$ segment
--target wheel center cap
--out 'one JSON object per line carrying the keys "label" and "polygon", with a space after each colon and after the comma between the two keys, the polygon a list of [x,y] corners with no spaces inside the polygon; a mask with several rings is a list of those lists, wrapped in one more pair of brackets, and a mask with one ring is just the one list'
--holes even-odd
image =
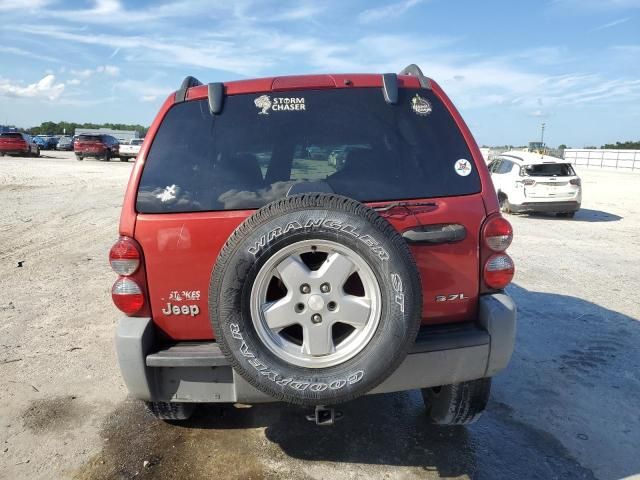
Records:
{"label": "wheel center cap", "polygon": [[325,305],[323,298],[319,295],[311,295],[308,300],[308,305],[311,310],[316,311],[321,311],[324,307],[324,303]]}

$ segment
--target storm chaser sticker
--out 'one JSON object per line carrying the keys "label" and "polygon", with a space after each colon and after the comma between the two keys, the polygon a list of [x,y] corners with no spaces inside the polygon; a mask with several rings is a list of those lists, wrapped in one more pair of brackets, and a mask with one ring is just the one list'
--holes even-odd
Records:
{"label": "storm chaser sticker", "polygon": [[324,227],[329,229],[338,230],[351,235],[360,240],[372,250],[381,260],[385,261],[389,259],[390,255],[378,241],[368,234],[362,234],[358,232],[355,226],[329,219],[310,219],[303,225],[295,220],[282,227],[277,227],[265,234],[261,235],[259,239],[253,245],[248,248],[248,252],[255,255],[264,247],[275,239],[289,232],[316,227]]}
{"label": "storm chaser sticker", "polygon": [[305,111],[306,109],[305,98],[301,97],[276,97],[272,99],[269,95],[261,95],[254,100],[255,106],[260,110],[257,114],[267,115],[271,112],[286,111]]}
{"label": "storm chaser sticker", "polygon": [[414,112],[418,115],[423,116],[429,115],[432,111],[432,106],[428,100],[416,94],[411,101],[411,107]]}
{"label": "storm chaser sticker", "polygon": [[361,381],[364,376],[364,370],[359,370],[340,378],[335,379],[328,383],[322,382],[313,382],[285,376],[270,367],[257,358],[255,354],[251,351],[245,341],[238,325],[231,323],[229,327],[233,338],[239,341],[239,350],[241,355],[247,359],[248,363],[262,375],[277,385],[287,387],[299,391],[303,391],[308,390],[314,392],[321,392],[327,390],[338,390],[343,388],[348,385],[352,385]]}

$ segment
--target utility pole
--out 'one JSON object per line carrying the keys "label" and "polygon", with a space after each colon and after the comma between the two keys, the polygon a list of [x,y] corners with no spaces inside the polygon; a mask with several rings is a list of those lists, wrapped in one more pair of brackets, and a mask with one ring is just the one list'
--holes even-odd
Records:
{"label": "utility pole", "polygon": [[541,154],[543,154],[544,150],[544,132],[546,123],[545,125],[544,121],[541,125],[541,150],[542,148]]}

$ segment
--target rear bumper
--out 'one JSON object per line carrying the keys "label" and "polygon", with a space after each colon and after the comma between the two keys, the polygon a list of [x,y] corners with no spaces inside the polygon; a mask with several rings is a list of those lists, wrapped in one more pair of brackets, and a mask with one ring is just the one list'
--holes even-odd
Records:
{"label": "rear bumper", "polygon": [[579,210],[581,205],[580,202],[574,201],[549,201],[545,202],[525,202],[521,204],[511,205],[511,210],[517,213],[526,212],[535,212],[558,213],[575,212]]}
{"label": "rear bumper", "polygon": [[25,154],[29,152],[29,149],[25,147],[26,148],[8,150],[0,149],[0,154],[9,155],[21,155]]}
{"label": "rear bumper", "polygon": [[95,151],[91,151],[75,150],[75,154],[78,155],[85,157],[105,157],[108,152],[108,150],[104,149],[105,150]]}
{"label": "rear bumper", "polygon": [[[154,324],[150,318],[123,317],[119,322],[116,335],[116,350],[123,379],[133,397],[149,401],[200,402],[230,402],[253,403],[276,401],[248,384],[233,370],[215,342],[184,342],[166,346],[157,344]],[[400,367],[380,385],[369,393],[384,393],[451,384],[495,375],[507,366],[514,348],[517,315],[515,304],[509,296],[502,293],[481,296],[478,321],[464,324],[422,328],[414,346]]]}

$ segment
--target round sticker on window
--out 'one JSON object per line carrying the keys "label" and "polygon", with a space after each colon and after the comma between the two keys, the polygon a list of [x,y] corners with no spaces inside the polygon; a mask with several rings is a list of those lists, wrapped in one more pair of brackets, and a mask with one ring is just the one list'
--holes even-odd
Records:
{"label": "round sticker on window", "polygon": [[461,176],[467,176],[471,173],[472,169],[471,162],[468,160],[464,159],[460,159],[455,162],[454,168],[457,174]]}

